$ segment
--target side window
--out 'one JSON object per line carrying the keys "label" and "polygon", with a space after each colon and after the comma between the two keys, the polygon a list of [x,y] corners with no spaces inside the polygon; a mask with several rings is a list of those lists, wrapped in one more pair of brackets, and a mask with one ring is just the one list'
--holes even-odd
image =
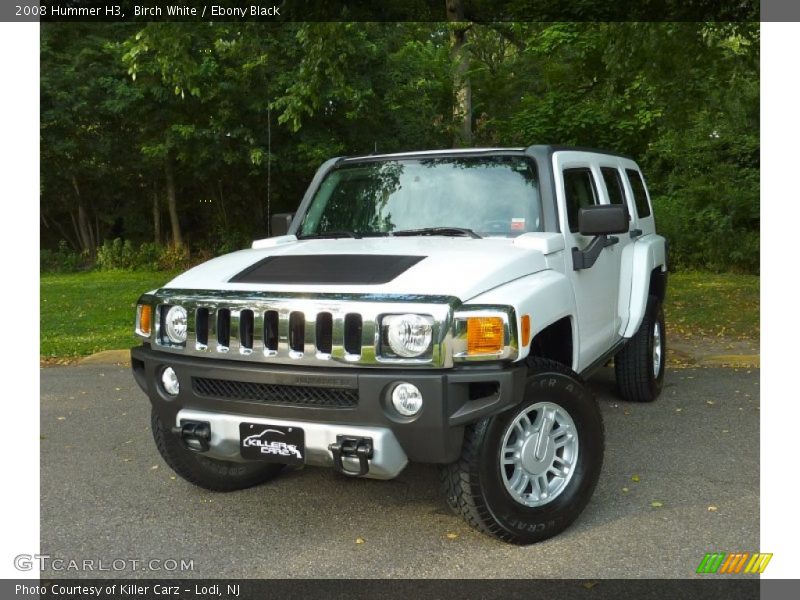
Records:
{"label": "side window", "polygon": [[631,169],[626,169],[626,173],[628,177],[634,197],[634,200],[637,212],[639,218],[644,218],[650,216],[650,209],[644,184],[638,171]]}
{"label": "side window", "polygon": [[601,167],[601,172],[608,192],[610,204],[625,204],[625,199],[621,177],[618,169],[611,167]]}
{"label": "side window", "polygon": [[569,228],[572,233],[578,231],[578,212],[580,208],[590,206],[598,203],[598,196],[593,175],[589,168],[572,168],[563,170],[563,176]]}

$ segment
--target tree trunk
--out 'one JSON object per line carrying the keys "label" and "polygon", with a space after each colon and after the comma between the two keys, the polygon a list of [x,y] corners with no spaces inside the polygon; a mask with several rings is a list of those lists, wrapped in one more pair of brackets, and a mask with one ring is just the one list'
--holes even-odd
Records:
{"label": "tree trunk", "polygon": [[154,233],[154,241],[156,246],[160,246],[161,242],[161,218],[158,188],[154,184],[153,193],[153,211]]}
{"label": "tree trunk", "polygon": [[92,233],[87,214],[82,199],[77,179],[73,175],[72,182],[77,202],[77,222],[76,226],[82,251],[88,252],[90,256],[94,257],[96,248],[94,246]]}
{"label": "tree trunk", "polygon": [[225,198],[224,198],[221,180],[218,180],[218,196],[219,202],[220,212],[222,219],[223,228],[226,232],[229,226],[228,219],[227,210],[225,204]]}
{"label": "tree trunk", "polygon": [[[41,216],[41,220],[44,227],[50,230],[51,225],[55,227],[66,242],[77,252],[81,251],[80,243],[67,232],[59,220],[55,219],[51,221],[47,219],[45,214],[42,211]],[[74,225],[74,217],[73,220],[72,218]]]}
{"label": "tree trunk", "polygon": [[456,131],[454,138],[454,147],[472,145],[472,109],[471,84],[468,73],[470,66],[469,51],[467,47],[467,33],[469,26],[465,21],[465,15],[462,0],[446,0],[446,9],[448,21],[460,24],[453,30],[451,38],[452,43],[451,56],[455,64],[454,77],[455,102],[453,118]]}
{"label": "tree trunk", "polygon": [[172,235],[172,242],[174,247],[179,248],[183,246],[183,240],[178,216],[173,160],[171,156],[168,156],[166,162],[165,169],[167,192],[168,206]]}

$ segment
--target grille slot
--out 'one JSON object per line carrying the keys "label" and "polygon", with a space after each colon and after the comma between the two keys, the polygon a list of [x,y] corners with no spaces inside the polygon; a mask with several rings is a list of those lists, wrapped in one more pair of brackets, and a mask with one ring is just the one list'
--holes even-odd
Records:
{"label": "grille slot", "polygon": [[333,318],[331,313],[327,312],[320,312],[316,318],[316,330],[315,335],[317,351],[323,354],[330,354],[332,350],[333,334]]}
{"label": "grille slot", "polygon": [[196,312],[196,340],[199,345],[207,346],[208,342],[209,309],[205,308],[198,308]]}
{"label": "grille slot", "polygon": [[277,352],[279,336],[278,332],[279,322],[278,311],[271,310],[264,313],[264,340],[265,348],[273,353]]}
{"label": "grille slot", "polygon": [[221,399],[251,401],[273,404],[338,408],[351,408],[358,405],[359,393],[357,389],[328,388],[313,386],[300,386],[277,384],[268,384],[193,377],[192,384],[194,392],[199,395]]}
{"label": "grille slot", "polygon": [[239,324],[239,334],[240,344],[242,348],[252,350],[253,346],[254,314],[252,310],[246,310],[248,309],[240,311]]}
{"label": "grille slot", "polygon": [[360,314],[354,313],[349,313],[345,316],[344,323],[344,348],[348,355],[361,355],[361,346],[363,322]]}
{"label": "grille slot", "polygon": [[230,310],[226,308],[222,308],[217,311],[217,345],[223,347],[228,348],[230,345]]}
{"label": "grille slot", "polygon": [[294,311],[290,313],[288,334],[289,338],[289,344],[290,350],[302,353],[304,349],[305,323],[305,317],[302,312]]}

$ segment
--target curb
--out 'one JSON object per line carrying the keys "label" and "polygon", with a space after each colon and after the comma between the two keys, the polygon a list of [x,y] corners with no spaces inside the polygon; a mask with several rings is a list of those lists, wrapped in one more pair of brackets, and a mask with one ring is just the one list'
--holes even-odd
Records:
{"label": "curb", "polygon": [[760,368],[760,354],[744,354],[740,355],[732,354],[730,355],[714,355],[703,357],[699,360],[699,364],[706,366],[713,366],[735,368]]}
{"label": "curb", "polygon": [[102,351],[80,359],[77,364],[82,365],[98,365],[105,364],[130,365],[130,349],[119,349],[117,350],[112,350]]}

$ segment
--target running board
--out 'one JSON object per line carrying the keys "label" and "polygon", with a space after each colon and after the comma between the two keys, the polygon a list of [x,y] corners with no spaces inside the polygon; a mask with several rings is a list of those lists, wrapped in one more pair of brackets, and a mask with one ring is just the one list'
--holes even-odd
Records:
{"label": "running board", "polygon": [[606,364],[610,359],[614,357],[621,348],[628,342],[628,338],[622,338],[612,346],[613,347],[579,373],[582,378],[587,378],[595,371]]}

